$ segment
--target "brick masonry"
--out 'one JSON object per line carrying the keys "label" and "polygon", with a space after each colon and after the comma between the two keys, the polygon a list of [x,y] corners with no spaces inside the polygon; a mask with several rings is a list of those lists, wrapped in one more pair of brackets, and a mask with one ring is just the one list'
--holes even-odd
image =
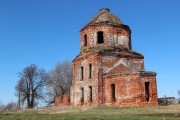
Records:
{"label": "brick masonry", "polygon": [[77,106],[86,105],[97,105],[120,106],[145,106],[158,105],[157,98],[156,72],[144,71],[144,57],[143,55],[132,50],[131,43],[131,31],[129,26],[123,24],[119,18],[112,14],[111,14],[109,9],[103,8],[99,12],[86,26],[81,29],[80,34],[80,54],[74,59],[72,63],[73,69],[73,79],[71,87],[70,100],[71,105]]}
{"label": "brick masonry", "polygon": [[55,107],[59,107],[61,105],[65,106],[63,105],[67,106],[65,105],[70,105],[70,96],[66,94],[64,96],[63,94],[62,100],[60,97],[56,97],[55,100],[55,104],[54,102]]}

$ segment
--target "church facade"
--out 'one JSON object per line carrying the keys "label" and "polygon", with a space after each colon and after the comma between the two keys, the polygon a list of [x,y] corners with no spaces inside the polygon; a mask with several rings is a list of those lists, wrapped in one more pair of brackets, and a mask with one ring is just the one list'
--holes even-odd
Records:
{"label": "church facade", "polygon": [[131,30],[129,26],[123,24],[119,18],[111,13],[109,9],[105,8],[100,9],[98,14],[93,17],[88,24],[83,27],[80,32],[80,54],[72,61],[73,71],[73,78],[70,93],[70,101],[71,105],[77,106],[86,105],[98,105],[121,106],[145,106],[158,105],[157,98],[156,72],[145,71],[144,66],[144,56],[141,54],[132,50],[131,39]]}

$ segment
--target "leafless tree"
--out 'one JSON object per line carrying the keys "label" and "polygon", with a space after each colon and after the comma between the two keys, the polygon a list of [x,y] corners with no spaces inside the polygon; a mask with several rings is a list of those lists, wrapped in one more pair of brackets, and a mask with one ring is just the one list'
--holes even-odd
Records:
{"label": "leafless tree", "polygon": [[0,113],[3,113],[12,111],[16,111],[17,109],[17,104],[13,102],[11,102],[6,105],[2,105],[4,104],[0,103]]}
{"label": "leafless tree", "polygon": [[177,91],[179,92],[177,92],[179,97],[180,97],[180,90]]}
{"label": "leafless tree", "polygon": [[53,103],[55,99],[56,96],[61,97],[62,99],[63,95],[71,93],[70,92],[70,88],[72,80],[72,69],[71,62],[67,60],[65,60],[65,61],[56,65],[55,69],[51,70],[49,74],[50,74],[50,78],[48,84],[47,90],[47,94],[49,99],[49,103]]}
{"label": "leafless tree", "polygon": [[17,103],[11,102],[9,103],[5,106],[4,107],[4,112],[15,111],[17,110]]}
{"label": "leafless tree", "polygon": [[0,102],[0,113],[3,113],[4,109],[4,104],[3,106],[2,102]]}
{"label": "leafless tree", "polygon": [[20,80],[18,82],[15,88],[20,102],[22,104],[26,103],[27,104],[27,108],[34,108],[37,104],[39,99],[43,100],[44,98],[44,86],[47,85],[48,75],[45,71],[44,69],[39,69],[36,65],[32,64],[33,65],[27,66],[27,67],[23,69],[23,71],[19,73]]}

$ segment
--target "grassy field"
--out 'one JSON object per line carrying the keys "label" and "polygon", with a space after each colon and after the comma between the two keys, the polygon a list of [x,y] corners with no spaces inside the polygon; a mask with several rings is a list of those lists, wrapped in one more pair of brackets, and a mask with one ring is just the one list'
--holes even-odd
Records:
{"label": "grassy field", "polygon": [[51,108],[47,109],[29,110],[24,110],[16,112],[3,114],[0,115],[0,120],[180,120],[180,105],[170,105],[172,106],[168,106],[148,107],[107,107],[103,106],[99,107],[94,107],[86,108],[88,107],[76,108],[68,108],[68,107],[56,109]]}

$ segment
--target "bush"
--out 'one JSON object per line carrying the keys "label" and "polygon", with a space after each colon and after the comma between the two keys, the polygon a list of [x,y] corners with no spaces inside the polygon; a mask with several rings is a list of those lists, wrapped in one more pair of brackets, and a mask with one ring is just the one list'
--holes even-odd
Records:
{"label": "bush", "polygon": [[17,104],[13,102],[11,102],[6,105],[0,104],[0,113],[3,113],[12,111],[16,111],[17,109]]}

